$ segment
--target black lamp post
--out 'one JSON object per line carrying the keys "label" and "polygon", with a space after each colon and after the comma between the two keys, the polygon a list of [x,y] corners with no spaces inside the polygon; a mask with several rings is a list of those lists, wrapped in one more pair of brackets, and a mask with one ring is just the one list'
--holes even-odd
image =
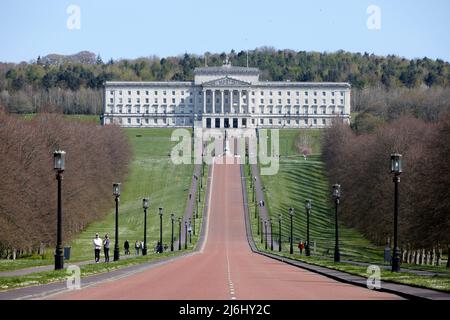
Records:
{"label": "black lamp post", "polygon": [[159,240],[160,245],[159,252],[161,253],[163,252],[163,248],[162,233],[162,222],[163,212],[163,208],[161,207],[159,207],[160,224],[160,242]]}
{"label": "black lamp post", "polygon": [[194,236],[196,231],[194,230],[196,229],[195,226],[196,214],[198,213],[194,212],[193,217],[193,234]]}
{"label": "black lamp post", "polygon": [[188,228],[189,238],[189,242],[191,245],[192,241],[192,231],[191,218],[189,218],[189,224]]}
{"label": "black lamp post", "polygon": [[310,201],[309,199],[305,201],[305,207],[307,214],[307,242],[305,248],[305,252],[306,256],[310,256],[310,215],[312,204],[311,199]]}
{"label": "black lamp post", "polygon": [[182,218],[180,217],[178,218],[179,226],[179,235],[178,239],[179,237],[178,246],[178,250],[181,250],[181,244],[182,246],[181,240],[182,242],[181,237],[181,228]]}
{"label": "black lamp post", "polygon": [[338,227],[338,208],[340,200],[340,184],[334,184],[333,187],[333,196],[335,203],[335,243],[334,258],[334,262],[340,262],[339,238]]}
{"label": "black lamp post", "polygon": [[290,207],[289,209],[290,221],[290,254],[293,254],[293,222],[294,212],[294,208]]}
{"label": "black lamp post", "polygon": [[273,229],[272,220],[270,217],[269,221],[270,225],[270,229],[271,243],[270,248],[271,246],[271,251],[273,251]]}
{"label": "black lamp post", "polygon": [[119,183],[114,183],[113,186],[113,194],[115,197],[115,234],[114,255],[114,261],[118,261],[120,257],[119,244],[118,227],[119,229],[118,222],[118,206],[120,194],[121,190],[120,189],[121,184]]}
{"label": "black lamp post", "polygon": [[261,217],[259,220],[258,218],[258,223],[262,224],[261,225],[260,227],[261,229],[261,244],[263,243],[264,239],[263,223],[263,219]]}
{"label": "black lamp post", "polygon": [[187,221],[185,221],[185,249],[187,249]]}
{"label": "black lamp post", "polygon": [[400,181],[400,175],[402,172],[402,155],[397,153],[393,153],[395,154],[391,154],[391,171],[394,175],[393,180],[395,186],[394,205],[394,245],[392,261],[392,272],[400,272],[400,251],[398,245],[398,210],[399,202],[398,189],[398,185]]}
{"label": "black lamp post", "polygon": [[268,246],[267,239],[267,220],[264,220],[264,225],[265,241],[265,248],[267,251]]}
{"label": "black lamp post", "polygon": [[279,243],[279,252],[283,251],[282,250],[282,238],[281,231],[282,215],[280,214],[278,215],[279,229],[278,241]]}
{"label": "black lamp post", "polygon": [[174,222],[175,216],[172,212],[171,217],[171,251],[174,251]]}
{"label": "black lamp post", "polygon": [[57,238],[55,254],[55,270],[59,270],[64,268],[64,260],[62,242],[62,194],[61,190],[63,177],[62,174],[65,169],[65,152],[60,150],[54,152],[54,170],[56,171],[57,189]]}
{"label": "black lamp post", "polygon": [[147,210],[149,207],[149,200],[148,198],[144,198],[143,200],[144,218],[144,245],[142,251],[143,256],[147,255]]}

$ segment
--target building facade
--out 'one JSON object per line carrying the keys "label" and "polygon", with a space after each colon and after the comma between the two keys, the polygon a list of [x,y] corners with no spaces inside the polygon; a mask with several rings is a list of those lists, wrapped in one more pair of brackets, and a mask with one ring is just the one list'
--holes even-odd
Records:
{"label": "building facade", "polygon": [[104,88],[104,106],[102,124],[116,124],[126,127],[193,127],[201,124],[203,128],[323,128],[331,125],[333,119],[339,118],[346,123],[350,123],[350,83],[310,82],[278,82],[260,81],[259,77],[260,73],[258,68],[235,67],[226,62],[222,67],[208,67],[196,68],[194,72],[194,81],[146,82],[106,82]]}

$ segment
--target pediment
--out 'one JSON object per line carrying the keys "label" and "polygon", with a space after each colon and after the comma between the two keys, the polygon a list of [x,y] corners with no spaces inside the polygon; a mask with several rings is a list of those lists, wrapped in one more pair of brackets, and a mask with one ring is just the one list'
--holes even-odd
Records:
{"label": "pediment", "polygon": [[247,87],[251,85],[251,83],[240,80],[226,76],[226,77],[221,78],[212,80],[207,82],[204,82],[202,85],[205,87],[223,87],[234,86],[232,87],[239,86],[243,86]]}

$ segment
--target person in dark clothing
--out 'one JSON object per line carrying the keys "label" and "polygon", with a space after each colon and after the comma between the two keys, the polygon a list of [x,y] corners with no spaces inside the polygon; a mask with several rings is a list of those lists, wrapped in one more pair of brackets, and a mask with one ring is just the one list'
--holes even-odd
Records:
{"label": "person in dark clothing", "polygon": [[105,262],[109,263],[109,254],[110,244],[110,240],[108,234],[105,234],[105,237],[103,241],[104,251],[105,258]]}
{"label": "person in dark clothing", "polygon": [[125,254],[125,255],[129,255],[130,254],[129,247],[129,243],[127,239],[124,244]]}

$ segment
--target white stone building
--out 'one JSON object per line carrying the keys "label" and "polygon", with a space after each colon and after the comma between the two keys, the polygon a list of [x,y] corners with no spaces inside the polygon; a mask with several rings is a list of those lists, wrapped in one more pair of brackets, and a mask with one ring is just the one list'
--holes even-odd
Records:
{"label": "white stone building", "polygon": [[146,82],[106,82],[104,88],[104,106],[102,124],[116,123],[124,127],[190,127],[202,123],[203,128],[321,128],[329,126],[334,118],[340,117],[346,124],[350,122],[350,83],[304,82],[272,82],[259,80],[259,68],[235,67],[226,62],[222,67],[208,67],[196,68],[194,81]]}

